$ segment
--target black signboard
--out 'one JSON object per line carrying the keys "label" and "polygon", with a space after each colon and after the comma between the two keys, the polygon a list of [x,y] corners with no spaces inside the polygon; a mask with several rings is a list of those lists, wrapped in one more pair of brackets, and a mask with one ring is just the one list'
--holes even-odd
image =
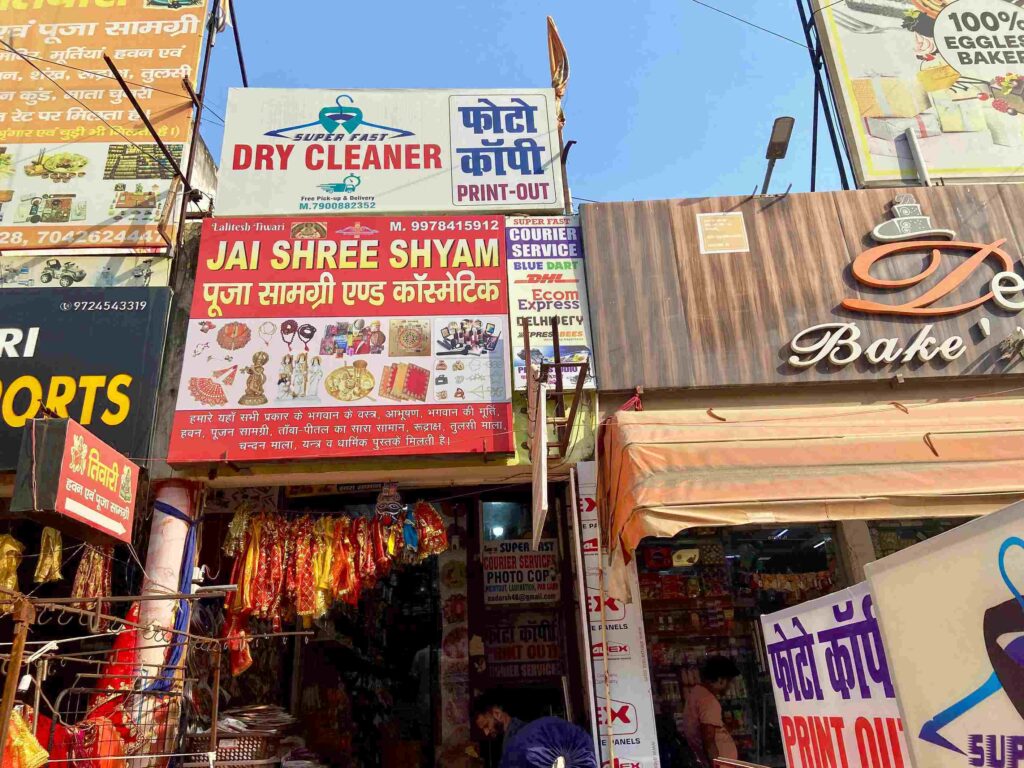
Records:
{"label": "black signboard", "polygon": [[107,443],[134,460],[147,457],[154,416],[171,296],[170,288],[141,288],[7,289],[0,292],[0,471],[15,470],[25,421],[41,414],[44,406],[59,417],[74,419]]}

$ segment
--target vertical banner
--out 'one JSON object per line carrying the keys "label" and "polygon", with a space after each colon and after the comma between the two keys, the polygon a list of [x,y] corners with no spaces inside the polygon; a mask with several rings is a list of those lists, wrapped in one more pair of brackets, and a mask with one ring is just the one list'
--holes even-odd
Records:
{"label": "vertical banner", "polygon": [[[602,765],[608,768],[660,768],[660,761],[642,611],[639,600],[627,603],[609,596],[601,587],[601,559],[607,556],[600,549],[600,527],[596,500],[597,492],[596,462],[580,462],[577,467],[584,566],[586,574],[586,592],[592,644],[590,653],[594,668],[597,716],[600,735]],[[634,567],[630,569],[632,595],[640,594]]]}
{"label": "vertical banner", "polygon": [[183,78],[196,82],[207,0],[82,0],[66,2],[3,0],[0,4],[0,80],[0,176],[0,246],[17,249],[123,247],[166,248],[158,228],[169,200],[174,172],[103,61],[104,52],[111,57],[177,163],[182,164],[191,132],[192,102],[183,85]]}
{"label": "vertical banner", "polygon": [[865,581],[850,588],[761,618],[770,669],[770,674],[788,768],[818,768],[823,765],[892,768],[909,765],[906,741],[879,627],[872,606],[872,596]]}
{"label": "vertical banner", "polygon": [[[582,363],[592,357],[592,345],[581,229],[576,216],[550,216],[546,217],[507,217],[506,222],[506,251],[509,279],[510,324],[513,342],[513,369],[515,390],[527,389],[527,366],[523,319],[529,327],[530,355],[537,364],[554,359],[552,319],[557,319],[562,362]],[[579,366],[563,368],[563,387],[576,387]],[[588,389],[596,388],[592,363],[585,385]],[[553,371],[548,384],[555,385]]]}
{"label": "vertical banner", "polygon": [[508,452],[513,451],[503,220],[502,216],[443,218],[418,217],[213,219],[205,221],[169,455],[170,462],[241,461],[307,458]]}
{"label": "vertical banner", "polygon": [[[440,733],[438,753],[442,754],[448,749],[457,754],[461,746],[468,745],[470,740],[469,709],[469,659],[467,558],[461,537],[453,537],[450,548],[437,556],[442,623],[439,678],[440,692]],[[458,519],[445,514],[445,523],[450,531],[458,524]]]}
{"label": "vertical banner", "polygon": [[879,616],[914,765],[923,768],[972,768],[982,766],[1020,767],[1024,761],[1024,601],[1021,594],[1024,547],[1024,504],[1017,503],[866,566],[866,571]]}

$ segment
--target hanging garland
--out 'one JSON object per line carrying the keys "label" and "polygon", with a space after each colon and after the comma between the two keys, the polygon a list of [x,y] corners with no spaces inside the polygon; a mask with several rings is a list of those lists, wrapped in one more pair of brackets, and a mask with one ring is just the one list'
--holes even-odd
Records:
{"label": "hanging garland", "polygon": [[252,664],[246,627],[249,619],[268,621],[277,632],[288,622],[300,617],[306,627],[337,604],[357,605],[361,593],[371,588],[398,564],[419,562],[448,548],[447,532],[440,514],[432,505],[419,501],[408,514],[389,506],[386,514],[376,514],[372,519],[325,516],[316,518],[306,515],[289,520],[274,512],[256,512],[248,505],[237,510],[224,543],[225,554],[235,557],[231,581],[238,589],[226,599],[225,635],[233,674],[238,675]]}

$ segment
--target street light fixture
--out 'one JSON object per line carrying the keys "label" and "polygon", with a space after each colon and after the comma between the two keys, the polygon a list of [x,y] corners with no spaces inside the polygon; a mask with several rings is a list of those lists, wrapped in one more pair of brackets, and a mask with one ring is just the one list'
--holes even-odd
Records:
{"label": "street light fixture", "polygon": [[784,116],[775,119],[766,153],[768,164],[761,191],[762,196],[767,193],[776,160],[785,158],[791,138],[795,122],[794,117]]}

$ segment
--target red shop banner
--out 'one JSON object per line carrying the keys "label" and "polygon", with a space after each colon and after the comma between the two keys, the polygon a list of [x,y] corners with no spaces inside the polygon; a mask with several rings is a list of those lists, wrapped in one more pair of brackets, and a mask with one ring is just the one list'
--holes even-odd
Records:
{"label": "red shop banner", "polygon": [[504,219],[500,216],[333,218],[287,217],[206,220],[204,224],[181,380],[169,451],[171,463],[513,451]]}

